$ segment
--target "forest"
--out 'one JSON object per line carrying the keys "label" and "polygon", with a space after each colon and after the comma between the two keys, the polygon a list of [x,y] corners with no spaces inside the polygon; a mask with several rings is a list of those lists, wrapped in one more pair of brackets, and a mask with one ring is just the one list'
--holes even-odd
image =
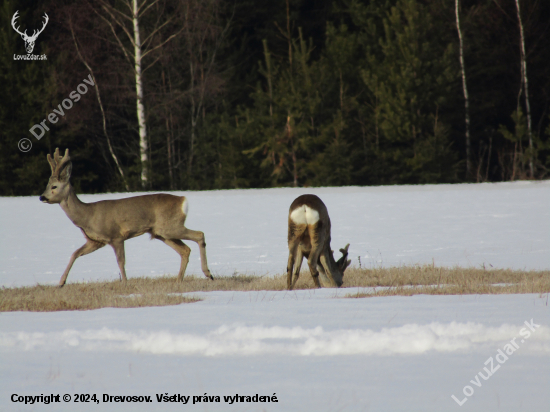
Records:
{"label": "forest", "polygon": [[37,195],[44,190],[50,171],[45,154],[69,148],[73,164],[72,183],[78,192],[92,193],[121,191],[200,190],[247,188],[483,182],[548,179],[550,166],[550,1],[544,0],[51,0],[26,1],[0,0],[0,196]]}

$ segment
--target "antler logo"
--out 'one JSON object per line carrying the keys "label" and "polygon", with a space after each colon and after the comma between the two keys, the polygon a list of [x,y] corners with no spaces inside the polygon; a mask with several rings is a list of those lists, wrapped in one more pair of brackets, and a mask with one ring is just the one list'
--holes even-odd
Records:
{"label": "antler logo", "polygon": [[32,36],[28,36],[26,32],[21,32],[17,26],[16,28],[16,20],[19,16],[18,15],[18,11],[16,11],[12,18],[11,24],[14,30],[19,34],[20,34],[25,43],[25,47],[28,54],[32,53],[34,48],[36,39],[46,26],[49,20],[48,16],[45,12],[43,17],[45,18],[42,28],[39,30],[34,30]]}

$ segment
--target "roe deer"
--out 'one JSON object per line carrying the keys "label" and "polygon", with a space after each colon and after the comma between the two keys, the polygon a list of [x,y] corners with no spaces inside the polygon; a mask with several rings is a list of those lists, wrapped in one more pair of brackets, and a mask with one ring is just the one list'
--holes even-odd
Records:
{"label": "roe deer", "polygon": [[90,203],[81,203],[69,181],[71,175],[72,165],[67,148],[63,157],[59,156],[59,149],[55,150],[53,160],[49,153],[47,157],[52,173],[45,191],[39,198],[43,203],[54,204],[58,203],[72,222],[81,229],[87,242],[73,253],[59,283],[60,287],[64,285],[74,261],[79,257],[91,253],[108,244],[114,249],[123,282],[126,282],[124,241],[148,232],[154,238],[161,240],[176,251],[181,257],[181,265],[177,280],[182,282],[189,258],[190,249],[181,239],[194,241],[199,245],[202,270],[207,278],[213,279],[207,265],[205,238],[203,232],[190,230],[184,227],[188,211],[188,202],[185,197],[166,194],[145,195],[116,200],[107,200]]}
{"label": "roe deer", "polygon": [[[287,285],[289,290],[293,289],[299,276],[303,257],[307,258],[310,271],[314,282],[317,287],[340,287],[343,283],[344,270],[350,265],[351,261],[347,260],[349,244],[339,251],[344,255],[336,262],[333,256],[333,252],[330,247],[331,237],[331,224],[327,208],[320,198],[311,194],[307,194],[297,197],[290,206],[288,222],[288,241],[289,255],[287,269]],[[321,283],[319,279],[319,271],[321,275]],[[294,272],[294,281],[292,278]]]}

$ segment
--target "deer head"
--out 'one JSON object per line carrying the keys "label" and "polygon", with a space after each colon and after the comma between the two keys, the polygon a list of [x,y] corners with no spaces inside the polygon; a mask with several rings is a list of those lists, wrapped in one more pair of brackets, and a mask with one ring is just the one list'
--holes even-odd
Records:
{"label": "deer head", "polygon": [[[328,267],[323,268],[321,265],[317,266],[322,275],[319,278],[322,287],[341,287],[344,282],[344,272],[351,263],[351,260],[347,260],[349,244],[348,244],[343,248],[339,249],[343,256],[337,261],[334,260],[334,251],[329,249],[327,259]],[[330,272],[330,278],[325,274]]]}
{"label": "deer head", "polygon": [[39,30],[34,30],[31,36],[26,35],[26,29],[25,32],[21,32],[17,26],[16,28],[16,20],[19,16],[18,15],[18,11],[16,11],[12,18],[11,24],[14,30],[19,34],[20,34],[25,43],[25,47],[28,54],[32,53],[34,48],[35,42],[39,34],[43,31],[47,24],[49,20],[48,14],[44,13],[44,20],[42,28]]}
{"label": "deer head", "polygon": [[60,203],[68,197],[71,187],[69,181],[72,169],[72,163],[69,156],[69,150],[67,148],[63,157],[60,156],[58,147],[56,148],[53,159],[50,154],[47,155],[47,159],[51,167],[52,173],[47,185],[46,189],[39,199],[42,202],[51,204]]}

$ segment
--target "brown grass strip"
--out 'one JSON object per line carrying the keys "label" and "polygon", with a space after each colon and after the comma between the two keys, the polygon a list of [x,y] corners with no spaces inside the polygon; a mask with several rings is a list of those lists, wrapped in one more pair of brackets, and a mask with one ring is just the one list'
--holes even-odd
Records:
{"label": "brown grass strip", "polygon": [[63,287],[38,285],[31,287],[5,288],[0,289],[0,311],[31,311],[46,312],[72,310],[89,310],[107,307],[121,308],[145,307],[174,305],[198,301],[198,299],[171,294],[171,289],[159,287],[151,289],[149,279],[141,279],[132,279],[125,285],[118,281],[106,282],[95,282],[68,284]]}
{"label": "brown grass strip", "polygon": [[[546,294],[550,293],[550,271],[523,271],[507,269],[499,270],[488,270],[472,268],[441,268],[429,266],[417,266],[386,269],[376,269],[370,270],[368,285],[364,285],[362,281],[359,287],[370,287],[374,289],[367,291],[360,291],[346,296],[356,298],[383,296],[410,296],[419,294],[438,295],[485,294],[522,294],[531,293]],[[358,273],[351,276],[360,276]]]}
{"label": "brown grass strip", "polygon": [[357,293],[345,295],[346,297],[353,298],[362,298],[388,296],[410,296],[423,294],[428,295],[456,295],[479,294],[519,294],[536,293],[542,296],[550,294],[550,282],[547,280],[536,280],[538,281],[507,285],[486,285],[482,284],[460,285],[408,286],[401,286],[378,289],[374,288],[370,291],[358,291]]}
{"label": "brown grass strip", "polygon": [[[186,276],[182,282],[176,282],[175,277],[137,278],[130,278],[125,285],[119,281],[78,283],[70,283],[63,287],[37,285],[32,287],[0,288],[0,311],[40,311],[87,310],[105,307],[116,307],[127,308],[134,307],[174,305],[193,302],[199,300],[180,295],[185,293],[213,291],[255,291],[266,290],[277,291],[286,290],[286,275],[268,276],[237,275],[229,277],[220,277],[213,281],[200,277]],[[384,288],[347,295],[349,297],[363,297],[423,294],[450,294],[539,293],[550,293],[550,271],[488,270],[473,268],[445,268],[429,266],[405,266],[401,267],[369,269],[349,268],[344,275],[344,288]],[[314,285],[309,271],[303,271],[296,285],[296,289],[313,289]]]}

